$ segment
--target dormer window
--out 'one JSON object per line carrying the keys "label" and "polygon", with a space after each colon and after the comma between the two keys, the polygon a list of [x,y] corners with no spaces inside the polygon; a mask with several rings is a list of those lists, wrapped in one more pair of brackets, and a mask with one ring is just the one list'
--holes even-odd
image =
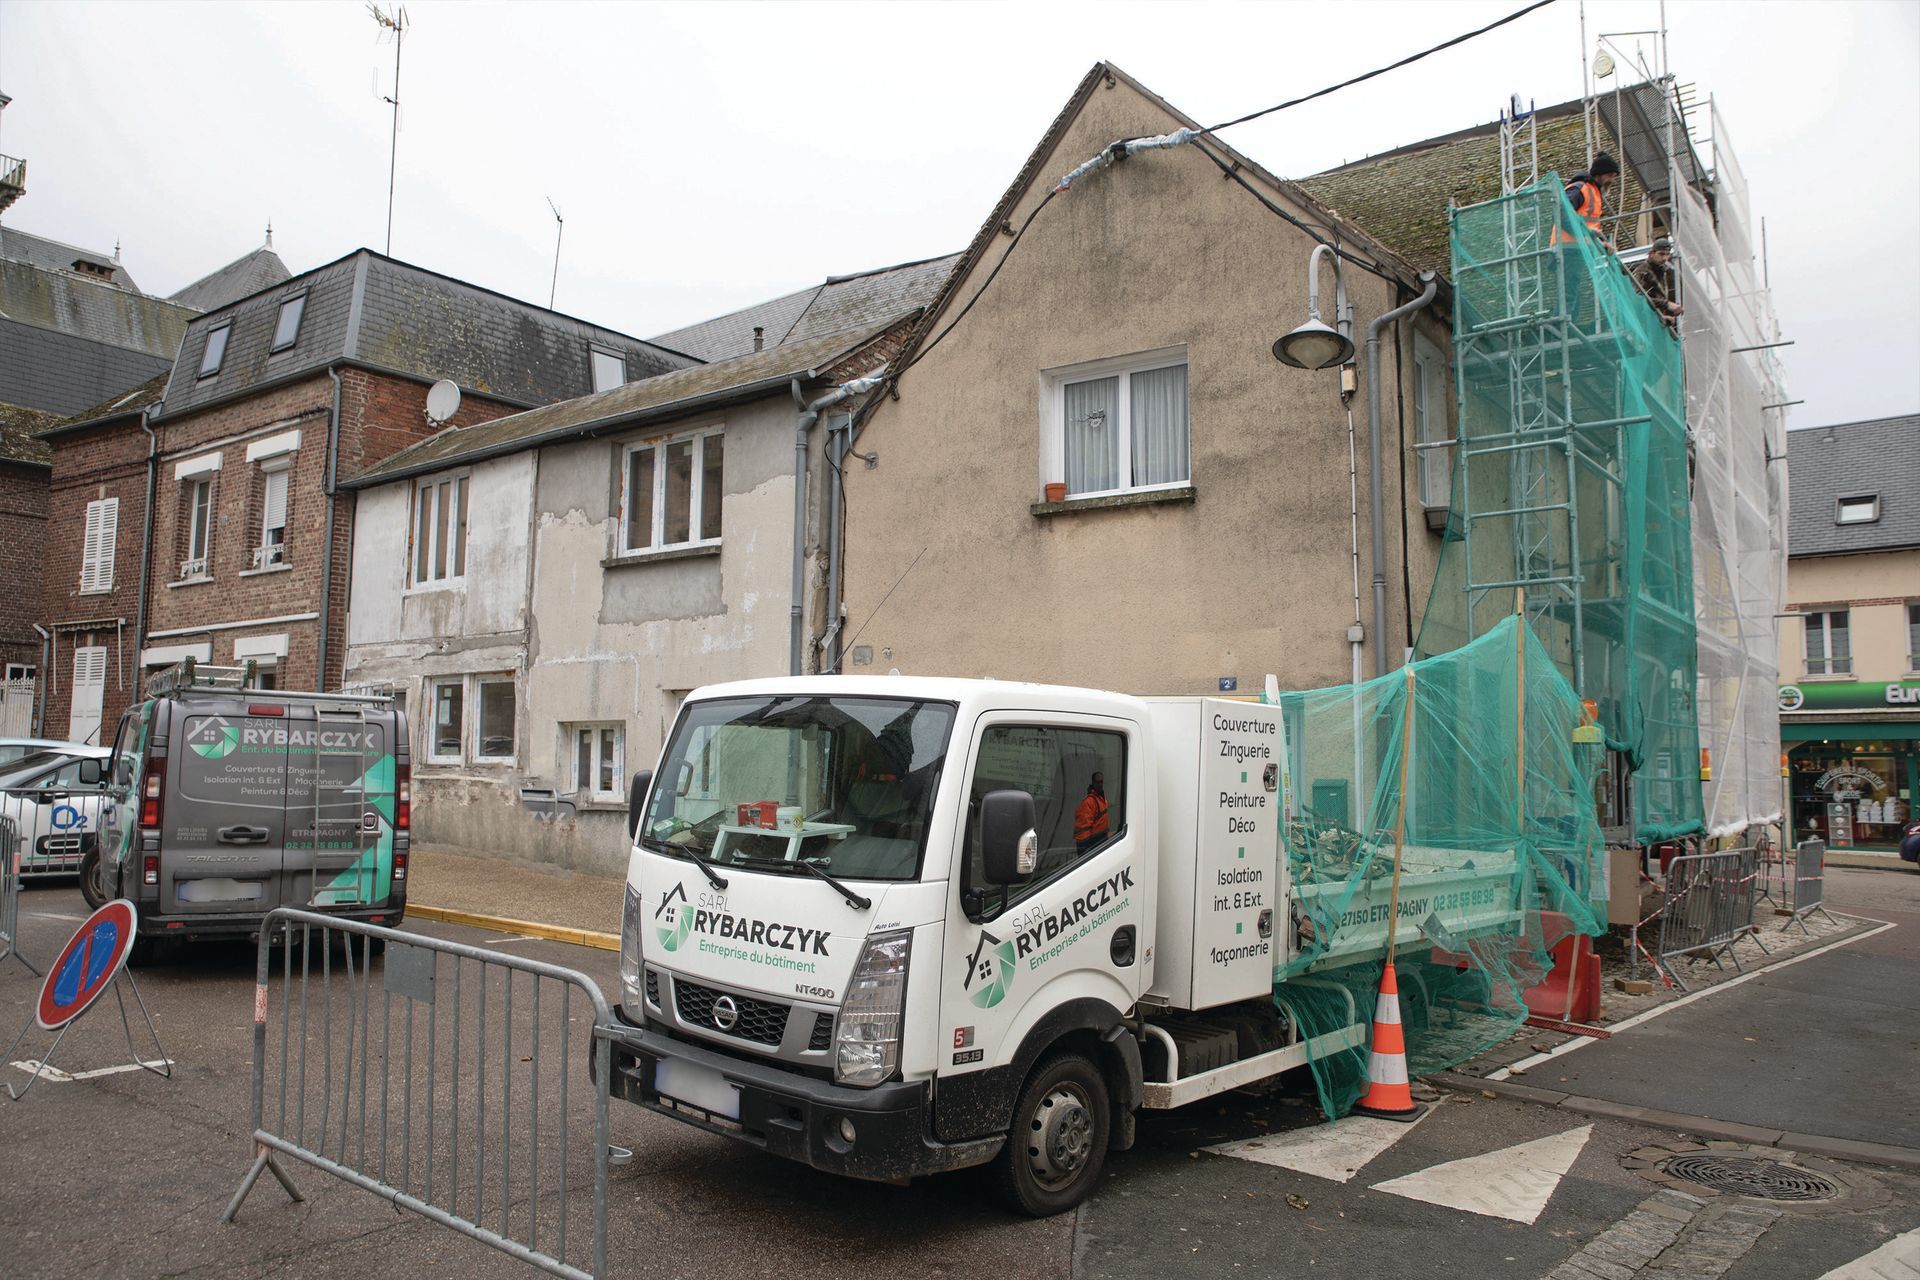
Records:
{"label": "dormer window", "polygon": [[270,353],[278,352],[292,348],[296,344],[307,295],[304,291],[285,299],[281,303]]}
{"label": "dormer window", "polygon": [[217,373],[221,367],[231,330],[231,322],[220,325],[208,331],[198,376],[204,378]]}
{"label": "dormer window", "polygon": [[1842,497],[1838,501],[1836,524],[1846,525],[1876,522],[1880,517],[1878,494],[1868,494]]}
{"label": "dormer window", "polygon": [[592,391],[598,393],[623,385],[626,381],[625,358],[618,352],[598,347],[590,347],[591,359]]}

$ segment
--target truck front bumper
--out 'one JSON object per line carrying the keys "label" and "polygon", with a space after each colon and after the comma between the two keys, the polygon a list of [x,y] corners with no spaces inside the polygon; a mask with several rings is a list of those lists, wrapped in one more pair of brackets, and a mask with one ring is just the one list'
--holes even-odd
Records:
{"label": "truck front bumper", "polygon": [[[871,1181],[904,1182],[915,1177],[986,1163],[1000,1152],[1005,1136],[947,1144],[932,1137],[930,1089],[926,1083],[897,1083],[869,1089],[842,1086],[686,1042],[631,1024],[622,1008],[611,1038],[611,1094],[709,1132],[730,1137],[823,1171]],[[656,1070],[662,1061],[685,1063],[715,1072],[738,1091],[738,1120],[660,1095],[655,1086]],[[853,1141],[844,1136],[842,1121],[852,1124]]]}

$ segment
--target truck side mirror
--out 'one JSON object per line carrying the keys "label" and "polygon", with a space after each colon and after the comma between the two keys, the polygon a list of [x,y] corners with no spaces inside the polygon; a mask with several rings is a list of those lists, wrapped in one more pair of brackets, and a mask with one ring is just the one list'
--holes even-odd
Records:
{"label": "truck side mirror", "polygon": [[1024,791],[1000,790],[986,793],[981,799],[980,833],[984,878],[988,883],[1003,886],[1023,883],[1033,875],[1037,865],[1036,809],[1032,796]]}
{"label": "truck side mirror", "polygon": [[653,779],[653,770],[641,770],[632,775],[629,791],[627,823],[630,841],[637,835],[637,830],[642,818],[645,801]]}
{"label": "truck side mirror", "polygon": [[103,785],[105,778],[105,763],[99,759],[86,758],[79,762],[77,777],[79,785],[92,788],[97,788]]}

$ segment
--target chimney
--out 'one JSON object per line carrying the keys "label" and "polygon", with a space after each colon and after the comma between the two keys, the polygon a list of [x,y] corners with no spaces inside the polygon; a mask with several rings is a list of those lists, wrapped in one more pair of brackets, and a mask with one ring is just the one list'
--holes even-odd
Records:
{"label": "chimney", "polygon": [[764,348],[764,328],[761,326],[753,326],[753,352],[761,352]]}

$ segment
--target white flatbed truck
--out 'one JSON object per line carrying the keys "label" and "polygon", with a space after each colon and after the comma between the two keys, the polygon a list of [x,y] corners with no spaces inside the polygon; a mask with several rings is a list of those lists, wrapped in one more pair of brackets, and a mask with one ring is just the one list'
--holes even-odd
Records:
{"label": "white flatbed truck", "polygon": [[[1199,697],[1148,700],[1082,688],[892,676],[787,678],[707,686],[686,699],[654,773],[635,775],[611,1087],[615,1096],[826,1171],[886,1182],[996,1161],[1000,1191],[1013,1208],[1038,1216],[1071,1209],[1095,1186],[1107,1152],[1131,1147],[1139,1108],[1172,1108],[1306,1065],[1312,1056],[1363,1042],[1370,1008],[1351,1008],[1351,1023],[1309,1044],[1276,1008],[1272,986],[1304,927],[1333,933],[1305,984],[1332,966],[1380,962],[1385,943],[1385,882],[1361,886],[1338,921],[1314,898],[1328,886],[1290,886],[1280,836],[1290,805],[1285,731],[1279,706]],[[1425,863],[1409,854],[1401,917],[1445,895],[1464,931],[1500,925],[1512,913],[1512,853],[1428,854]],[[1434,945],[1403,923],[1401,945],[1424,951]]]}

